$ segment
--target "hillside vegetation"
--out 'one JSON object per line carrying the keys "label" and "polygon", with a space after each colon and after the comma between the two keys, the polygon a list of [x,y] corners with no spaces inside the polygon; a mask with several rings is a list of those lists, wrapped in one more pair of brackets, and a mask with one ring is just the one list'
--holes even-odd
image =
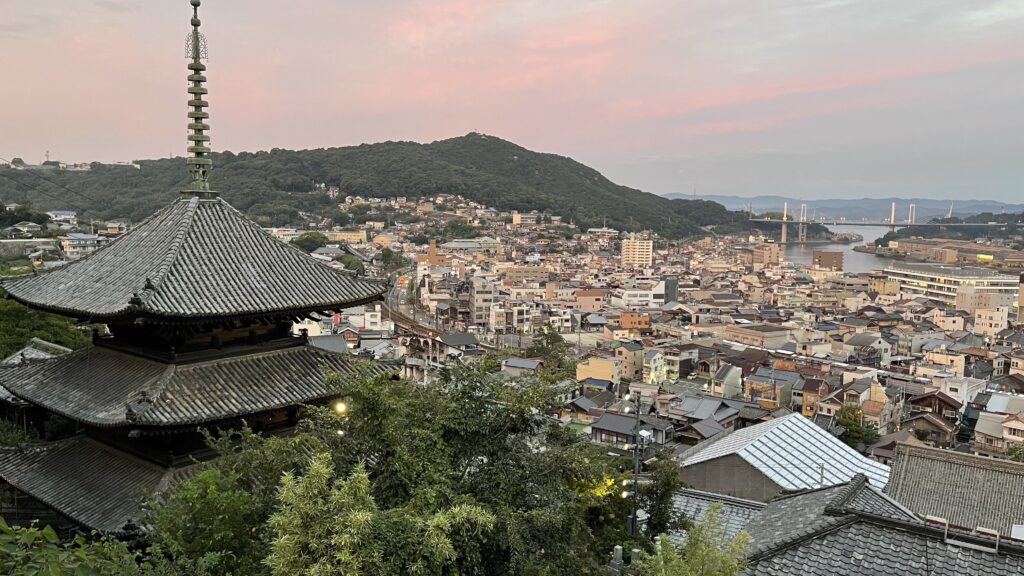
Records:
{"label": "hillside vegetation", "polygon": [[[671,199],[615,184],[595,170],[563,156],[533,152],[499,138],[475,133],[432,143],[388,142],[350,147],[295,151],[275,149],[269,152],[215,153],[211,183],[229,202],[264,225],[298,224],[300,211],[327,217],[338,216],[336,202],[321,192],[313,192],[315,183],[339,187],[342,195],[426,197],[442,193],[455,193],[499,209],[538,210],[561,216],[584,227],[606,225],[624,230],[650,229],[671,238],[703,235],[702,226],[717,226],[721,232],[749,229],[744,213],[730,211],[717,203],[703,200]],[[188,174],[183,158],[139,161],[140,169],[95,165],[90,172],[52,171],[37,173],[1,169],[5,178],[0,178],[0,198],[32,204],[36,209],[80,209],[82,218],[141,220],[169,201],[188,183]]]}

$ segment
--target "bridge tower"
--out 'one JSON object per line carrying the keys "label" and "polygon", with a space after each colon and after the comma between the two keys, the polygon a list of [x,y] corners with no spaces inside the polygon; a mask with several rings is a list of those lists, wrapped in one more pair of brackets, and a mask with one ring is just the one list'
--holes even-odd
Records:
{"label": "bridge tower", "polygon": [[784,209],[782,218],[783,222],[782,221],[780,244],[787,244],[787,238],[788,226],[787,222],[788,218],[788,202],[784,202]]}
{"label": "bridge tower", "polygon": [[807,204],[801,204],[799,221],[798,228],[798,243],[806,243],[807,223]]}
{"label": "bridge tower", "polygon": [[896,229],[896,223],[895,219],[896,215],[896,202],[892,202],[891,207],[891,211],[890,216],[888,220],[889,226],[889,231],[893,233]]}
{"label": "bridge tower", "polygon": [[916,216],[916,204],[909,204],[909,210],[907,224],[914,224]]}

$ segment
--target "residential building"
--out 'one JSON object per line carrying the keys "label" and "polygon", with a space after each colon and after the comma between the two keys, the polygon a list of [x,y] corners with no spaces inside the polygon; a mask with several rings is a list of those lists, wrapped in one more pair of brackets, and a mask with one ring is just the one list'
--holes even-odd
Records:
{"label": "residential building", "polygon": [[652,266],[653,256],[653,240],[636,233],[630,233],[626,238],[622,240],[620,260],[621,265],[626,268],[646,268]]}
{"label": "residential building", "polygon": [[1019,277],[1004,274],[989,268],[967,267],[955,267],[932,264],[915,264],[901,263],[888,266],[884,271],[889,278],[899,282],[901,291],[906,294],[925,296],[951,305],[955,304],[957,295],[965,289],[979,293],[1003,293],[1015,298],[1019,290]]}

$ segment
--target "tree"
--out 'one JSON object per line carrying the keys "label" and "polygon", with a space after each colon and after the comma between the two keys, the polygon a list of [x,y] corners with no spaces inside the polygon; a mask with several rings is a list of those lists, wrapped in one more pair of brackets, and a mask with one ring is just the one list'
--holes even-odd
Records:
{"label": "tree", "polygon": [[319,232],[308,232],[299,236],[291,241],[292,244],[306,252],[310,253],[321,247],[326,246],[329,241],[326,235]]}
{"label": "tree", "polygon": [[85,347],[91,341],[90,330],[77,327],[74,320],[61,316],[32,310],[12,300],[0,300],[0,357],[5,357],[21,349],[34,337],[73,349]]}
{"label": "tree", "polygon": [[572,353],[572,348],[559,333],[549,326],[545,326],[538,335],[534,336],[529,346],[525,349],[524,354],[528,357],[539,357],[544,359],[545,365],[545,372],[555,380],[567,377],[575,373],[575,362]]}
{"label": "tree", "polygon": [[225,574],[248,574],[258,567],[259,551],[253,549],[260,539],[252,537],[258,530],[260,519],[254,496],[243,488],[236,473],[229,469],[208,468],[193,475],[156,506],[151,521],[156,526],[155,537],[171,556],[186,562],[204,561]]}
{"label": "tree", "polygon": [[879,433],[874,424],[864,421],[863,409],[858,404],[846,404],[836,413],[836,422],[846,429],[840,438],[848,445],[861,451],[879,439]]}
{"label": "tree", "polygon": [[408,263],[407,259],[401,254],[386,247],[381,250],[380,256],[385,273],[390,273],[405,267]]}
{"label": "tree", "polygon": [[275,576],[334,574],[398,574],[406,571],[416,574],[483,574],[479,560],[479,547],[494,525],[494,516],[475,505],[459,504],[441,512],[424,515],[419,507],[404,507],[400,514],[391,514],[378,508],[371,494],[371,481],[364,468],[359,466],[346,478],[337,478],[331,456],[325,453],[314,457],[304,477],[284,476],[279,495],[279,506],[269,521],[275,535],[266,562]]}
{"label": "tree", "polygon": [[1011,444],[1007,450],[1007,455],[1011,461],[1020,462],[1024,462],[1024,446],[1017,444]]}
{"label": "tree", "polygon": [[334,259],[343,264],[346,269],[353,271],[360,275],[365,274],[365,267],[362,261],[358,258],[350,254],[344,254]]}
{"label": "tree", "polygon": [[113,539],[102,538],[89,542],[80,536],[69,543],[61,543],[55,531],[50,527],[11,527],[0,517],[0,572],[7,574],[43,575],[88,574],[99,576],[128,576],[142,574],[142,568],[136,563],[137,555],[129,551],[126,545]]}
{"label": "tree", "polygon": [[665,450],[658,454],[649,468],[649,476],[650,482],[646,484],[638,484],[636,488],[640,506],[647,514],[645,529],[648,535],[652,536],[685,527],[688,523],[688,519],[680,512],[675,509],[674,500],[675,493],[684,487],[677,462],[672,459],[672,450]]}
{"label": "tree", "polygon": [[16,424],[7,420],[0,420],[0,447],[14,447],[23,445],[37,440],[34,436],[24,431]]}
{"label": "tree", "polygon": [[653,553],[644,555],[641,559],[637,571],[640,576],[739,576],[746,567],[747,535],[744,531],[730,538],[719,519],[721,505],[715,502],[706,512],[702,519],[692,524],[688,530],[685,543],[678,547],[672,544],[666,535],[662,535]]}

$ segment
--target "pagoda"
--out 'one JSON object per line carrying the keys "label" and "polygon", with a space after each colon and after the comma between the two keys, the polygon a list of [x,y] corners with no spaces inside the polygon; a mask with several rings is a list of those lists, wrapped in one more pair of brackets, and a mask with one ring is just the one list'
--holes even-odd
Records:
{"label": "pagoda", "polygon": [[[144,524],[142,504],[185,474],[196,460],[211,456],[201,432],[247,425],[258,432],[294,426],[303,404],[330,402],[337,394],[326,381],[326,373],[354,374],[358,366],[353,356],[315,348],[304,335],[291,334],[296,319],[380,300],[387,285],[327,266],[274,237],[226,203],[208,184],[212,166],[205,82],[206,41],[200,31],[199,0],[190,0],[193,10],[188,46],[188,164],[192,183],[168,205],[112,243],[66,266],[1,282],[8,297],[37,310],[56,313],[108,327],[87,348],[43,360],[24,359],[18,365],[0,370],[0,385],[25,412],[25,421],[41,426],[48,421],[62,423],[66,438],[22,448],[0,448],[0,515],[23,525],[34,518],[68,530],[93,529],[115,534],[128,534]],[[359,363],[359,370],[385,374],[387,365]]]}

